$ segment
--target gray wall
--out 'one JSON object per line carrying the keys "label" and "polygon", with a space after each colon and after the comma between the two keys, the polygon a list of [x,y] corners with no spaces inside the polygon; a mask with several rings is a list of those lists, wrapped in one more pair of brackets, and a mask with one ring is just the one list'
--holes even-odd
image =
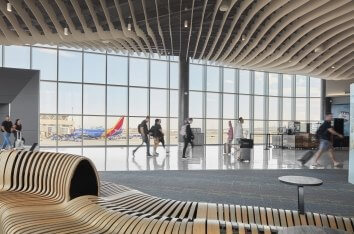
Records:
{"label": "gray wall", "polygon": [[38,143],[39,127],[39,74],[37,73],[26,85],[11,103],[11,116],[12,122],[19,118],[22,122],[23,128],[23,136],[26,141],[26,145],[31,145],[34,143]]}
{"label": "gray wall", "polygon": [[350,89],[350,84],[354,83],[354,79],[350,79],[352,80],[327,80],[326,83],[326,96],[329,97],[341,95],[345,95],[349,96],[349,91],[350,93],[349,87]]}
{"label": "gray wall", "polygon": [[9,104],[0,104],[0,121],[1,123],[3,118],[4,120],[5,115],[8,115],[9,113]]}
{"label": "gray wall", "polygon": [[[23,128],[23,136],[26,140],[26,145],[30,145],[39,141],[39,71],[35,70],[20,69],[4,68],[0,68],[0,80],[1,84],[6,84],[0,95],[0,117],[1,123],[4,118],[4,115],[8,114],[9,104],[10,102],[10,115],[13,122],[18,118],[22,120]],[[2,138],[0,141],[2,144]]]}

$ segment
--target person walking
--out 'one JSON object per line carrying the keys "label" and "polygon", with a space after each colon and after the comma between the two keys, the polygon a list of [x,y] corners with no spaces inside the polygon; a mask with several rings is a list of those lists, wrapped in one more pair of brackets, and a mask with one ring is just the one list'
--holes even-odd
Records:
{"label": "person walking", "polygon": [[146,145],[146,152],[148,157],[149,157],[153,156],[150,153],[150,140],[148,124],[150,120],[150,118],[148,115],[138,126],[138,132],[141,134],[142,142],[137,148],[133,150],[133,156],[135,156],[135,154],[140,147],[145,143]]}
{"label": "person walking", "polygon": [[228,121],[229,129],[228,127],[227,138],[228,149],[228,154],[232,153],[231,152],[231,147],[234,135],[234,129],[233,131],[232,121]]}
{"label": "person walking", "polygon": [[[16,142],[18,139],[18,137],[21,137],[21,141],[22,139],[23,143],[25,143],[25,139],[22,136],[22,124],[20,119],[16,119],[15,124],[13,126],[13,132],[15,140],[14,141],[13,147],[15,148],[16,146]],[[19,135],[21,136],[18,136]]]}
{"label": "person walking", "polygon": [[13,124],[10,120],[10,118],[8,114],[7,116],[6,114],[5,119],[2,123],[1,128],[2,133],[3,131],[3,142],[1,148],[1,150],[7,149],[6,148],[8,145],[10,149],[11,147],[11,145],[10,138],[12,130]]}
{"label": "person walking", "polygon": [[194,135],[191,129],[191,125],[193,121],[193,119],[191,118],[189,118],[186,123],[182,128],[185,128],[185,132],[183,136],[184,140],[184,145],[183,150],[182,159],[186,159],[187,157],[185,156],[186,150],[188,146],[188,144],[191,144],[192,149],[194,146],[193,142],[194,138]]}
{"label": "person walking", "polygon": [[321,157],[323,153],[328,151],[330,157],[334,165],[334,167],[340,166],[342,164],[341,163],[335,160],[334,153],[334,149],[331,140],[331,135],[335,135],[343,139],[343,135],[340,134],[335,131],[331,124],[331,122],[333,118],[332,114],[326,114],[324,124],[323,122],[317,131],[316,134],[320,142],[318,151],[314,154],[315,160],[313,166],[316,167],[320,167],[322,166],[318,161],[320,157]]}
{"label": "person walking", "polygon": [[161,119],[155,119],[155,125],[151,127],[150,131],[149,131],[153,137],[154,141],[153,154],[153,156],[158,156],[159,154],[157,152],[157,148],[160,142],[161,142],[164,148],[165,148],[164,137],[164,135],[162,131],[161,123]]}

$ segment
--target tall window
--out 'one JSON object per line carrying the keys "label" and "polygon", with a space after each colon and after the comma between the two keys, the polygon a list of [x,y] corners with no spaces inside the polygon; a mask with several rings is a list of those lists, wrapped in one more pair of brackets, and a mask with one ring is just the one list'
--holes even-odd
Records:
{"label": "tall window", "polygon": [[[161,119],[168,144],[177,144],[178,135],[179,93],[179,64],[174,57],[160,57],[151,55],[147,57],[143,54],[103,53],[97,51],[35,45],[33,46],[0,46],[0,63],[5,67],[40,69],[40,140],[41,146],[65,147],[70,146],[91,146],[92,150],[85,150],[101,167],[110,168],[105,159],[94,158],[95,152],[101,152],[100,146],[123,146],[140,144],[141,140],[137,131],[138,124],[148,115],[152,115],[152,123],[156,117]],[[244,118],[244,130],[256,134],[263,134],[277,131],[277,127],[287,125],[288,121],[316,122],[321,119],[322,81],[317,78],[291,74],[280,74],[246,70],[210,65],[208,63],[198,64],[191,62],[189,69],[189,109],[189,115],[194,118],[193,127],[200,128],[205,134],[205,143],[210,144],[219,144],[225,142],[227,138],[228,120],[235,124],[239,116]],[[106,150],[107,161],[114,161],[114,150]],[[260,135],[254,138],[256,143],[262,143],[266,139]]]}
{"label": "tall window", "polygon": [[59,67],[58,71],[59,75],[59,81],[80,82],[82,82],[82,53],[78,52],[66,51],[59,50]]}

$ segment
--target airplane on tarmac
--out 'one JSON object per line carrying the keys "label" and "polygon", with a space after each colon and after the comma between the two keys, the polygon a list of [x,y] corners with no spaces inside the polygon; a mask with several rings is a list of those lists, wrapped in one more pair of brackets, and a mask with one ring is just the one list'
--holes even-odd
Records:
{"label": "airplane on tarmac", "polygon": [[75,129],[73,133],[64,135],[63,136],[59,136],[57,137],[61,139],[59,140],[74,140],[83,138],[88,139],[97,139],[103,137],[107,137],[105,138],[111,139],[115,137],[120,135],[123,131],[124,116],[117,121],[117,122],[114,126],[106,131],[104,128],[100,127],[100,128],[80,129]]}

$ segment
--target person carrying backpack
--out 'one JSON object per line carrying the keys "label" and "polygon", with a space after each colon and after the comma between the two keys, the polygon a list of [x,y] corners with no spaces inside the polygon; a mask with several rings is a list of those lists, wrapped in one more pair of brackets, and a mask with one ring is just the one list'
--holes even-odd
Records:
{"label": "person carrying backpack", "polygon": [[181,130],[181,134],[183,137],[184,141],[184,145],[183,150],[182,159],[186,159],[187,157],[185,156],[186,150],[188,146],[188,144],[191,144],[192,148],[194,147],[193,141],[194,139],[194,135],[191,129],[191,125],[193,121],[193,119],[191,118],[189,118],[186,123],[186,124],[182,126]]}
{"label": "person carrying backpack", "polygon": [[334,155],[334,151],[331,140],[331,135],[336,135],[341,138],[344,136],[340,134],[335,131],[331,124],[331,122],[333,118],[332,114],[326,114],[324,123],[320,126],[316,133],[316,135],[320,142],[318,151],[315,154],[315,161],[313,165],[314,167],[318,167],[322,166],[318,162],[319,159],[324,152],[328,151],[330,157],[335,167],[339,166],[341,163],[335,160]]}
{"label": "person carrying backpack", "polygon": [[150,153],[150,142],[149,131],[148,124],[150,120],[150,118],[148,115],[138,126],[138,132],[141,134],[142,142],[137,148],[133,150],[133,156],[135,156],[135,154],[140,147],[145,143],[146,145],[147,158],[152,156]]}
{"label": "person carrying backpack", "polygon": [[161,123],[161,119],[155,119],[155,125],[150,128],[149,133],[153,136],[154,142],[154,149],[153,156],[158,156],[159,154],[157,152],[157,148],[160,142],[161,142],[164,148],[165,148],[164,135],[162,131]]}

